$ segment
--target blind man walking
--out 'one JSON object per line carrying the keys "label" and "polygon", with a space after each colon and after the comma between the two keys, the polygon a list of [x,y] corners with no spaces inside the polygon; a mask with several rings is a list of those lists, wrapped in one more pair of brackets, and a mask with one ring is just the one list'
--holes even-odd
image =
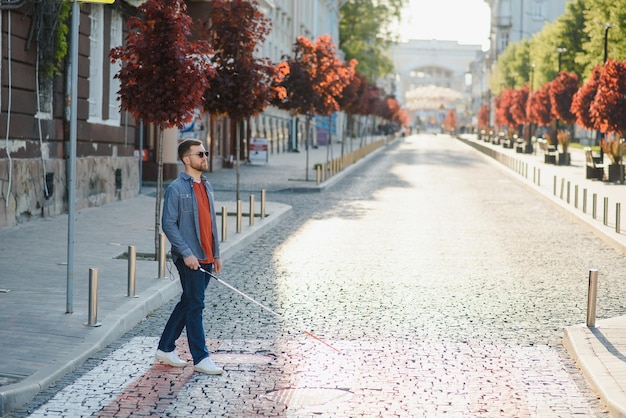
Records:
{"label": "blind man walking", "polygon": [[178,271],[183,292],[180,300],[173,310],[161,336],[155,358],[174,367],[184,367],[187,363],[176,354],[176,342],[185,327],[195,371],[213,375],[222,374],[223,370],[215,365],[211,358],[206,345],[203,322],[204,299],[210,276],[199,269],[201,267],[210,272],[219,273],[222,267],[220,258],[213,190],[211,185],[202,173],[208,169],[208,153],[200,140],[186,140],[178,146],[178,156],[185,168],[178,178],[172,182],[165,192],[162,220],[162,229],[171,244],[172,259]]}

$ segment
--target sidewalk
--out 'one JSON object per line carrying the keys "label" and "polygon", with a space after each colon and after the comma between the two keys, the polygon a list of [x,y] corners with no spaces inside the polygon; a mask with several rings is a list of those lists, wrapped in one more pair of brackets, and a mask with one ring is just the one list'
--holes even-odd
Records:
{"label": "sidewalk", "polygon": [[[547,198],[577,221],[618,250],[622,255],[626,256],[626,222],[622,221],[618,232],[616,223],[617,204],[626,205],[626,184],[620,185],[594,180],[585,179],[586,168],[584,151],[579,149],[571,149],[571,166],[558,166],[544,163],[542,151],[538,151],[534,154],[520,154],[511,149],[478,140],[476,135],[461,135],[460,139],[477,149],[491,156],[508,168],[510,173]],[[596,320],[596,327],[588,328],[585,323],[570,326],[565,329],[563,344],[580,368],[587,381],[600,397],[603,403],[607,406],[612,417],[626,417],[626,315],[620,317]],[[593,194],[597,197],[596,218],[593,217]],[[598,280],[598,292],[602,291],[602,278],[600,273]],[[608,202],[605,221],[605,197]],[[625,208],[621,208],[622,220],[626,212]],[[582,202],[585,194],[587,198],[586,205]],[[601,272],[602,266],[595,267]]]}
{"label": "sidewalk", "polygon": [[[15,227],[0,228],[0,354],[0,417],[26,403],[39,392],[78,367],[94,353],[102,349],[131,329],[151,312],[179,295],[181,290],[175,267],[167,265],[165,278],[158,278],[158,263],[142,254],[155,255],[155,189],[145,188],[139,197],[78,211],[75,216],[74,275],[71,293],[67,286],[68,215],[33,220]],[[222,258],[226,263],[230,256],[278,224],[290,210],[290,206],[270,201],[272,193],[288,190],[318,192],[332,185],[356,165],[349,167],[317,186],[314,163],[326,163],[329,149],[335,159],[341,155],[341,144],[311,148],[308,153],[309,181],[305,181],[307,152],[270,154],[267,165],[241,165],[242,232],[236,233],[236,172],[229,169],[207,174],[215,190]],[[89,318],[89,275],[92,268],[98,270],[97,327],[85,325]],[[130,246],[135,246],[137,255],[135,297],[128,297],[128,260],[124,256]],[[228,226],[225,242],[222,236],[221,209],[224,205],[228,208]],[[255,194],[254,225],[249,225],[249,194]],[[265,218],[261,219],[261,190],[267,190]],[[220,201],[220,195],[233,196],[226,201]],[[74,306],[71,314],[66,313],[67,304]],[[368,160],[376,151],[358,162]]]}

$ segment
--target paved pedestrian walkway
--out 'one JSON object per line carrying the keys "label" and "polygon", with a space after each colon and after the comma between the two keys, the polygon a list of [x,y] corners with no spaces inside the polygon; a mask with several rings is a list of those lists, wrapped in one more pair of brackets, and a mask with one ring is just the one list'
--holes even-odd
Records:
{"label": "paved pedestrian walkway", "polygon": [[[621,206],[626,205],[626,185],[585,179],[586,163],[584,151],[576,148],[571,148],[571,166],[560,166],[544,163],[542,151],[538,151],[534,154],[521,154],[512,149],[506,149],[501,146],[478,140],[476,135],[462,135],[461,139],[495,159],[511,170],[513,174],[535,190],[551,201],[575,220],[588,227],[591,232],[596,234],[619,251],[622,255],[626,256],[626,223],[618,221],[618,203],[622,219],[626,212]],[[563,342],[567,350],[577,363],[589,384],[593,387],[609,410],[612,417],[626,417],[626,315],[614,318],[598,318],[595,322],[595,327],[587,327],[583,317],[583,323],[570,326],[565,329]],[[602,292],[602,266],[594,266],[598,271],[598,293]],[[594,198],[597,206],[594,211]]]}
{"label": "paved pedestrian walkway", "polygon": [[[154,214],[155,202],[153,190],[146,188],[139,197],[99,207],[82,210],[76,214],[75,263],[72,301],[73,313],[67,315],[67,215],[42,219],[0,230],[0,383],[0,416],[24,403],[65,374],[76,368],[90,356],[132,328],[152,311],[180,293],[178,281],[158,276],[158,263],[147,257],[137,259],[136,297],[128,297],[128,261],[122,256],[132,244],[140,255],[154,253]],[[618,249],[622,254],[626,254],[626,236],[624,230],[617,232],[615,203],[626,200],[626,185],[614,185],[585,179],[584,154],[572,149],[572,166],[562,167],[544,164],[542,155],[527,155],[477,140],[475,136],[463,135],[463,141],[495,157],[505,173],[515,176]],[[236,218],[229,215],[226,241],[222,243],[222,255],[226,262],[237,251],[276,225],[291,210],[288,205],[272,202],[272,194],[284,191],[320,192],[349,172],[349,167],[318,186],[313,165],[342,154],[339,143],[329,151],[327,147],[312,148],[308,152],[271,154],[266,165],[241,165],[240,190],[244,213],[249,212],[247,196],[254,193],[256,202],[254,224],[250,226],[249,217],[243,216],[241,233],[236,232]],[[564,343],[590,383],[608,406],[613,416],[626,416],[626,317],[600,318],[593,329],[575,323],[564,331]],[[235,170],[222,170],[208,175],[216,190],[218,207],[226,206],[231,215],[235,210]],[[90,268],[98,268],[98,327],[84,325],[88,320],[88,280]],[[266,218],[260,219],[260,192],[267,189]],[[595,219],[592,214],[592,198],[595,193],[598,204]],[[604,221],[603,199],[608,198],[607,217]],[[602,266],[597,266],[600,276],[598,292],[602,291]],[[358,147],[347,146],[347,152]]]}
{"label": "paved pedestrian walkway", "polygon": [[[0,228],[0,417],[29,401],[39,392],[79,366],[87,359],[131,329],[154,310],[181,294],[175,266],[166,262],[165,277],[159,277],[159,264],[155,259],[155,188],[144,187],[138,197],[80,211],[75,214],[74,270],[73,279],[68,281],[68,215],[39,219],[12,227]],[[227,265],[230,256],[276,225],[292,207],[271,201],[272,194],[287,190],[305,192],[318,192],[331,185],[349,171],[349,167],[318,184],[314,164],[322,164],[341,155],[341,143],[307,150],[270,154],[266,164],[241,164],[240,169],[241,231],[237,233],[236,170],[226,169],[206,174],[215,188],[222,258]],[[129,297],[129,246],[133,246],[137,252],[135,295]],[[90,315],[89,300],[89,282],[95,271],[97,278],[97,310]],[[228,209],[226,236],[222,232],[222,206]],[[362,144],[355,140],[353,144],[344,144],[346,153],[357,149]],[[250,195],[255,195],[253,224],[250,221]],[[266,204],[261,207],[261,190],[267,190]],[[385,138],[367,138],[364,144],[370,144]],[[371,157],[372,152],[356,163]],[[262,209],[266,216],[261,219]]]}

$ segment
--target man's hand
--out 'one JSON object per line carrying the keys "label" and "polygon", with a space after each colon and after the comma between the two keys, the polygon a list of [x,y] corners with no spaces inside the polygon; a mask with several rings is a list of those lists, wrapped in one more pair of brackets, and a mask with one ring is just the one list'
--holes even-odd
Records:
{"label": "man's hand", "polygon": [[218,258],[214,260],[214,269],[213,269],[216,274],[218,274],[221,272],[222,266],[221,259]]}
{"label": "man's hand", "polygon": [[192,254],[193,255],[188,256],[184,258],[184,264],[189,268],[193,270],[198,270],[200,266],[199,262],[196,256]]}

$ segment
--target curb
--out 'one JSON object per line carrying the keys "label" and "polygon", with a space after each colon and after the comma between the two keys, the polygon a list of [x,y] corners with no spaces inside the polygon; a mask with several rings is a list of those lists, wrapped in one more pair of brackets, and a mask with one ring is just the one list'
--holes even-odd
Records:
{"label": "curb", "polygon": [[[626,418],[626,395],[624,389],[617,382],[615,375],[623,376],[626,372],[626,366],[623,359],[620,359],[616,353],[612,352],[615,348],[607,341],[593,334],[598,332],[604,327],[608,327],[613,323],[625,324],[626,316],[597,321],[597,327],[591,329],[582,324],[566,327],[564,335],[563,344],[571,357],[575,359],[588,383],[599,396],[608,409],[610,417]],[[605,362],[600,360],[599,351],[604,351],[603,356],[615,356],[615,366],[610,371]]]}

